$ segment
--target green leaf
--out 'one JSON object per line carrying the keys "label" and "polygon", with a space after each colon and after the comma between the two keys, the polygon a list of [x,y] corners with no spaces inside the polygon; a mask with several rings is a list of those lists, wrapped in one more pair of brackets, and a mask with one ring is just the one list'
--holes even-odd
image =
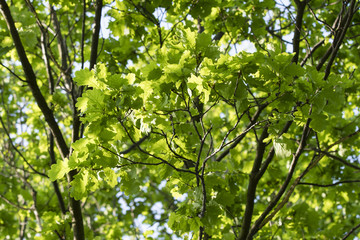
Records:
{"label": "green leaf", "polygon": [[194,74],[190,74],[192,75],[188,78],[188,86],[192,89],[196,88],[200,94],[203,90],[203,79],[200,77],[194,75]]}
{"label": "green leaf", "polygon": [[116,186],[118,182],[117,181],[117,176],[115,172],[110,168],[106,168],[102,171],[104,171],[105,177],[106,182],[111,186],[109,187],[115,187],[115,184]]}
{"label": "green leaf", "polygon": [[208,33],[203,32],[197,36],[196,41],[196,48],[199,50],[204,50],[210,45],[211,45],[212,40],[211,35],[212,34]]}
{"label": "green leaf", "polygon": [[69,172],[70,170],[68,166],[68,159],[63,160],[65,161],[59,161],[55,164],[51,165],[51,169],[49,171],[48,175],[51,181],[54,181],[62,178],[65,174]]}
{"label": "green leaf", "polygon": [[288,145],[290,145],[289,144],[288,140],[284,139],[283,137],[279,137],[279,138],[273,140],[273,143],[275,150],[276,155],[280,158],[286,158],[290,156],[291,156],[291,150]]}
{"label": "green leaf", "polygon": [[11,47],[8,46],[4,47],[0,47],[0,57],[6,54],[15,47],[11,46]]}
{"label": "green leaf", "polygon": [[77,200],[79,200],[86,196],[86,191],[87,185],[89,181],[89,174],[88,170],[82,169],[79,173],[75,175],[74,180],[70,183],[72,187],[71,186],[70,192],[70,196],[76,199]]}
{"label": "green leaf", "polygon": [[234,198],[233,194],[223,191],[219,193],[218,193],[216,197],[216,202],[220,204],[225,206],[229,206],[233,204],[234,202]]}
{"label": "green leaf", "polygon": [[92,86],[94,85],[96,80],[95,81],[95,76],[94,72],[87,69],[82,69],[78,71],[75,74],[74,80],[77,84],[81,86],[85,86],[87,85]]}
{"label": "green leaf", "polygon": [[311,117],[312,121],[310,123],[310,127],[314,129],[315,131],[320,132],[324,131],[328,125],[327,116],[321,113],[319,114],[312,114]]}

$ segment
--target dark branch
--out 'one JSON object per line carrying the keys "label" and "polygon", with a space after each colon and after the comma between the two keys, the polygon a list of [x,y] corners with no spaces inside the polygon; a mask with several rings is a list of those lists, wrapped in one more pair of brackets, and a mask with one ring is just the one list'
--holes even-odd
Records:
{"label": "dark branch", "polygon": [[[318,163],[325,155],[324,153],[320,153],[320,155],[315,155],[304,171],[296,179],[287,192],[285,196],[272,213],[260,224],[259,229],[271,220],[276,214],[288,201],[295,188],[299,183],[304,176],[314,167],[318,164]],[[352,137],[360,133],[360,129],[358,129],[358,130],[348,135],[343,137],[326,147],[326,151]]]}
{"label": "dark branch", "polygon": [[300,65],[303,66],[304,66],[306,62],[313,54],[323,43],[324,45],[325,40],[324,39],[315,44],[311,50],[309,51],[308,52],[303,60],[302,60]]}
{"label": "dark branch", "polygon": [[354,11],[355,7],[355,0],[352,0],[350,6],[348,10],[347,17],[345,25],[342,30],[338,40],[336,43],[335,47],[332,52],[329,60],[325,70],[325,74],[324,79],[326,80],[328,77],[330,73],[331,67],[342,43],[348,28],[349,28],[351,21],[352,18],[355,13]]}
{"label": "dark branch", "polygon": [[[52,111],[47,104],[38,86],[36,77],[32,67],[28,59],[19,35],[17,30],[9,8],[5,0],[0,0],[1,13],[4,17],[9,30],[14,42],[17,52],[25,74],[28,84],[31,90],[36,102],[38,106],[41,110],[45,118],[45,120],[48,124],[52,133],[55,138],[57,147],[59,150],[62,158],[64,159],[69,157],[69,149],[62,134],[58,125],[55,119]],[[82,217],[82,212],[80,202],[76,200],[72,198],[70,200],[72,214],[74,218],[74,239],[79,240],[84,240],[84,231]],[[68,173],[68,182],[72,181],[77,172],[73,170]]]}
{"label": "dark branch", "polygon": [[347,239],[347,238],[359,228],[360,228],[360,224],[358,224],[358,225],[352,228],[352,230],[351,228],[349,232],[347,232],[347,234],[341,239],[343,240]]}
{"label": "dark branch", "polygon": [[22,82],[25,82],[26,84],[26,80],[25,80],[20,77],[14,72],[9,68],[1,63],[0,64],[0,65],[6,69],[14,76],[19,80]]}
{"label": "dark branch", "polygon": [[103,1],[101,0],[96,0],[96,7],[94,23],[95,23],[95,27],[93,31],[92,40],[91,50],[90,61],[90,69],[93,69],[96,63],[98,55],[98,47],[99,37],[101,22],[101,14],[103,5]]}
{"label": "dark branch", "polygon": [[251,170],[249,182],[247,190],[247,198],[245,211],[243,219],[242,226],[239,238],[241,240],[246,240],[250,230],[250,228],[254,206],[254,202],[256,195],[256,190],[259,179],[257,176],[260,168],[265,151],[266,147],[266,142],[265,144],[264,139],[268,137],[268,126],[266,126],[263,131],[257,143],[256,157],[253,164],[252,170]]}
{"label": "dark branch", "polygon": [[159,160],[170,167],[179,172],[183,172],[190,173],[195,175],[198,174],[190,170],[182,169],[175,167],[174,165],[167,161],[162,158],[150,153],[147,151],[141,148],[140,145],[136,144],[136,142],[131,136],[129,132],[125,126],[122,119],[120,118],[118,119],[120,123],[125,131],[127,135],[133,144],[135,144],[138,150],[143,153],[154,158]]}
{"label": "dark branch", "polygon": [[268,104],[263,104],[265,105],[260,105],[258,109],[252,118],[250,122],[247,127],[246,131],[243,132],[227,149],[223,151],[221,155],[215,160],[218,162],[219,162],[229,154],[231,149],[235,148],[241,141],[245,136],[248,131],[250,131],[256,122],[262,111],[267,105]]}
{"label": "dark branch", "polygon": [[82,27],[81,44],[81,69],[85,68],[84,67],[84,61],[85,63],[84,56],[84,49],[85,33],[85,28],[86,12],[86,0],[83,0],[83,5],[82,22]]}
{"label": "dark branch", "polygon": [[292,62],[297,63],[298,61],[299,56],[300,52],[300,41],[302,25],[303,17],[306,4],[307,0],[305,1],[295,1],[296,4],[298,9],[297,8],[297,13],[295,27],[294,35],[293,40],[293,51],[295,54],[292,60]]}
{"label": "dark branch", "polygon": [[287,187],[291,180],[297,164],[298,160],[302,153],[304,148],[306,145],[306,141],[308,137],[310,129],[309,127],[311,119],[309,118],[304,126],[302,136],[298,147],[296,152],[293,156],[292,163],[291,161],[290,169],[286,178],[278,193],[276,195],[270,202],[267,207],[261,215],[255,222],[250,231],[247,237],[247,239],[251,239],[253,235],[257,233],[262,222],[265,218],[271,211],[276,205],[284,193]]}
{"label": "dark branch", "polygon": [[150,135],[146,135],[143,137],[138,141],[132,144],[129,148],[125,150],[120,152],[119,154],[126,154],[137,148],[138,146],[148,138],[149,138]]}
{"label": "dark branch", "polygon": [[51,110],[48,106],[38,86],[36,81],[36,77],[31,65],[28,59],[13,19],[11,15],[10,10],[5,0],[0,0],[1,12],[4,17],[11,35],[13,39],[19,58],[21,63],[29,86],[35,99],[45,118],[54,136],[55,136],[56,142],[63,159],[68,158],[69,150]]}
{"label": "dark branch", "polygon": [[329,157],[330,157],[338,161],[339,161],[348,166],[355,169],[360,170],[360,167],[351,163],[349,163],[349,162],[345,160],[340,157],[337,156],[325,151],[319,151],[322,153]]}
{"label": "dark branch", "polygon": [[346,183],[359,183],[360,181],[360,180],[343,180],[345,181],[340,181],[329,184],[321,184],[313,183],[303,182],[299,182],[298,185],[306,185],[320,187],[331,187]]}
{"label": "dark branch", "polygon": [[44,177],[48,178],[48,176],[47,175],[36,170],[27,160],[14,144],[9,132],[8,132],[7,128],[6,128],[1,116],[0,115],[0,120],[3,130],[4,128],[5,133],[9,139],[10,144],[11,146],[19,155],[30,168],[31,169],[36,173]]}

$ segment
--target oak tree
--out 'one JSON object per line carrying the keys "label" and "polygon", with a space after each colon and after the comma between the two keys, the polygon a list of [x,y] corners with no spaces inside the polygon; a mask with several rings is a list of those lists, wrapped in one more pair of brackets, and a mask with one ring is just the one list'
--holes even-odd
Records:
{"label": "oak tree", "polygon": [[96,0],[88,1],[48,0],[0,1],[0,94],[0,150],[0,239],[125,239],[129,237],[142,239],[354,239],[360,228],[359,175],[360,165],[359,154],[360,54],[360,28],[359,1],[351,0],[276,0],[253,0],[249,1],[227,0]]}

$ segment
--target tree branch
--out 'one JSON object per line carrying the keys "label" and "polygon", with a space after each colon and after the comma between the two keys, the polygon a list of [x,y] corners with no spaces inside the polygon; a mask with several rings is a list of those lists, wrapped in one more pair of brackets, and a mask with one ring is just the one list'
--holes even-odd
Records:
{"label": "tree branch", "polygon": [[352,164],[345,160],[340,157],[337,156],[330,153],[326,151],[318,151],[321,153],[325,154],[325,155],[334,159],[341,162],[347,166],[348,166],[355,169],[360,170],[360,167],[356,165]]}
{"label": "tree branch", "polygon": [[360,228],[360,224],[357,225],[351,229],[350,229],[349,233],[348,231],[347,234],[341,239],[343,240],[347,239],[347,238],[359,228]]}
{"label": "tree branch", "polygon": [[[260,179],[262,179],[261,178],[265,172],[268,166],[272,160],[275,154],[275,150],[273,146],[272,146],[269,152],[267,157],[261,167],[257,175],[257,178]],[[279,135],[280,136],[288,131],[290,127],[293,122],[294,121],[288,121],[285,125],[284,127]]]}
{"label": "tree branch", "polygon": [[258,174],[265,151],[266,147],[266,143],[262,141],[268,137],[268,126],[265,126],[265,127],[258,141],[257,146],[256,155],[250,175],[249,182],[247,190],[247,198],[245,212],[243,218],[242,225],[239,237],[238,239],[243,240],[247,239],[248,234],[250,230],[250,228],[253,212],[254,206],[254,202],[256,195],[256,190],[259,179],[257,176]]}
{"label": "tree branch", "polygon": [[[325,156],[325,154],[321,152],[319,156],[315,156],[316,158],[311,161],[307,167],[301,174],[294,182],[289,189],[283,199],[278,205],[272,213],[260,224],[259,229],[271,220],[276,214],[288,201],[295,188],[299,183],[304,176],[314,167],[318,164],[317,163]],[[343,137],[326,147],[326,151],[352,137],[359,133],[360,133],[360,129],[358,129],[358,130],[344,137]]]}
{"label": "tree branch", "polygon": [[356,0],[352,0],[350,6],[348,10],[347,18],[345,24],[345,25],[342,30],[338,40],[336,43],[335,47],[332,52],[329,60],[325,70],[325,74],[324,79],[326,80],[328,77],[330,73],[331,67],[339,49],[342,43],[348,28],[349,28],[351,21],[352,18],[355,12],[354,13],[355,5]]}
{"label": "tree branch", "polygon": [[84,49],[85,33],[85,28],[86,12],[86,0],[83,0],[82,2],[83,6],[82,21],[82,26],[81,43],[81,69],[85,68],[84,67],[84,61],[85,63],[84,56]]}
{"label": "tree branch", "polygon": [[[231,149],[235,148],[241,141],[245,136],[247,132],[251,130],[256,123],[256,122],[262,111],[267,105],[268,104],[263,104],[265,105],[260,105],[258,109],[252,118],[245,131],[241,134],[238,137],[227,149],[222,152],[222,153],[215,161],[219,162],[229,154]],[[215,154],[213,154],[208,157],[211,157]]]}
{"label": "tree branch", "polygon": [[[342,40],[341,37],[345,30],[346,33],[346,29],[344,28],[345,24],[346,26],[347,20],[352,20],[348,18],[350,13],[352,18],[353,13],[348,10],[343,19],[343,15],[342,17],[345,8],[344,4],[340,11],[332,26],[332,29],[336,29],[337,30],[332,33],[334,37],[332,45],[328,48],[326,52],[322,57],[316,67],[317,70],[319,71],[331,54],[335,53],[334,58],[338,49],[334,52],[336,48],[336,47],[339,43],[339,47],[340,47]],[[339,30],[343,30],[340,33]],[[326,81],[327,77],[327,75],[325,79]]]}
{"label": "tree branch", "polygon": [[3,130],[4,128],[5,133],[9,139],[9,141],[11,146],[19,155],[30,168],[32,170],[37,174],[38,174],[46,178],[48,178],[48,176],[47,175],[36,170],[27,160],[14,144],[9,132],[8,131],[3,121],[1,115],[0,118],[0,122],[2,126]]}
{"label": "tree branch", "polygon": [[[60,23],[58,20],[56,12],[52,6],[50,6],[50,13],[52,21],[53,22],[55,31],[57,35],[58,49],[60,54],[61,64],[60,68],[64,82],[64,86],[68,85],[67,86],[70,90],[71,91],[73,87],[72,84],[72,80],[70,74],[70,68],[69,68],[67,60],[69,59],[68,50],[65,39],[62,35],[61,30]],[[58,62],[54,60],[56,59],[53,59],[56,64]]]}
{"label": "tree branch", "polygon": [[147,151],[141,148],[140,145],[136,144],[136,143],[125,126],[122,119],[120,118],[118,118],[119,121],[126,133],[129,138],[133,144],[135,144],[139,151],[147,155],[159,160],[170,167],[179,172],[183,172],[190,173],[196,175],[198,174],[194,172],[193,171],[179,168],[178,168],[169,162],[165,160],[162,158],[150,153]]}
{"label": "tree branch", "polygon": [[94,21],[95,25],[93,32],[92,39],[91,51],[90,60],[90,69],[93,69],[96,63],[98,55],[98,47],[99,35],[101,23],[101,14],[103,5],[103,1],[101,0],[96,0],[96,4],[95,17]]}
{"label": "tree branch", "polygon": [[0,0],[1,13],[4,17],[11,35],[13,39],[19,58],[21,63],[29,86],[35,99],[45,118],[54,136],[55,136],[56,142],[62,157],[64,159],[68,156],[69,150],[60,130],[51,110],[48,106],[37,84],[35,74],[29,61],[23,46],[21,40],[10,12],[10,10],[5,0]]}
{"label": "tree branch", "polygon": [[295,27],[294,35],[293,40],[293,51],[295,54],[292,60],[292,62],[297,63],[298,61],[299,56],[300,52],[300,47],[299,49],[301,33],[303,17],[305,8],[307,1],[307,0],[304,1],[295,1],[296,4],[298,9],[297,8],[297,13]]}
{"label": "tree branch", "polygon": [[[41,48],[43,56],[42,55],[45,66],[48,80],[49,90],[50,95],[54,94],[55,87],[54,84],[54,80],[48,54],[48,36],[46,30],[39,19],[35,9],[29,0],[25,0],[28,6],[31,11],[35,16],[41,33]],[[54,190],[58,200],[59,206],[63,215],[65,215],[67,210],[66,209],[64,201],[57,181],[52,182]],[[49,139],[49,149],[48,147],[49,155],[51,160],[51,164],[56,164],[56,161],[54,149],[54,137],[50,130],[48,141]],[[60,38],[62,43],[62,37],[60,31],[58,40]],[[66,61],[65,59],[65,66],[62,67],[67,68]],[[55,30],[60,27],[56,25]],[[60,48],[61,50],[65,47],[61,44],[62,48]],[[53,14],[56,19],[55,11]],[[50,103],[50,107],[52,107],[52,103]],[[57,20],[54,22],[57,23]],[[66,47],[65,51],[66,53]]]}
{"label": "tree branch", "polygon": [[[45,118],[45,120],[48,124],[53,135],[54,135],[57,147],[59,150],[62,158],[64,159],[69,157],[69,149],[62,134],[58,125],[55,119],[52,111],[47,104],[38,86],[35,74],[31,65],[28,59],[19,35],[17,30],[9,8],[5,0],[0,0],[1,13],[4,17],[13,40],[21,63],[29,86],[31,90],[37,104],[41,110]],[[70,198],[70,200],[72,215],[74,218],[74,239],[79,240],[84,240],[84,231],[82,217],[82,212],[80,202],[75,200],[74,198]],[[71,182],[76,174],[76,170],[71,170],[68,175],[68,182]]]}
{"label": "tree branch", "polygon": [[340,181],[329,184],[321,184],[313,183],[303,182],[299,182],[298,185],[306,185],[320,187],[331,187],[346,183],[360,183],[360,180],[343,180],[345,181]]}
{"label": "tree branch", "polygon": [[306,141],[308,137],[310,129],[310,127],[309,127],[311,119],[309,118],[304,126],[302,136],[298,147],[296,152],[293,156],[292,163],[291,161],[290,169],[286,178],[278,193],[276,195],[270,202],[267,207],[261,215],[255,222],[250,231],[247,237],[247,239],[251,239],[253,235],[257,233],[260,228],[260,226],[265,218],[271,211],[276,205],[284,193],[287,187],[290,182],[299,158],[301,155],[305,146],[306,146]]}
{"label": "tree branch", "polygon": [[0,198],[6,202],[7,203],[19,209],[27,211],[32,211],[34,210],[32,206],[32,208],[26,208],[14,203],[9,200],[4,196],[1,194],[0,193]]}
{"label": "tree branch", "polygon": [[307,53],[305,57],[301,62],[300,66],[302,66],[303,67],[308,59],[309,58],[310,58],[317,49],[323,44],[324,44],[325,40],[324,39],[315,44],[311,50]]}
{"label": "tree branch", "polygon": [[3,64],[0,62],[0,65],[6,69],[15,77],[22,82],[26,83],[26,80],[23,79],[14,72],[8,67]]}

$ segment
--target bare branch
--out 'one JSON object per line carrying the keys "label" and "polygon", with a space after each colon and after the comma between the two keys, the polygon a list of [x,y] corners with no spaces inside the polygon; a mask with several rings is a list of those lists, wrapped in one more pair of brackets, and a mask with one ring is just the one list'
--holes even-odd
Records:
{"label": "bare branch", "polygon": [[133,144],[135,144],[136,146],[139,150],[140,151],[145,154],[159,160],[165,164],[169,166],[175,170],[179,172],[183,172],[190,173],[195,175],[198,174],[190,170],[182,169],[176,167],[172,164],[162,158],[148,152],[140,147],[140,146],[141,145],[136,145],[136,142],[131,136],[124,124],[122,119],[118,118],[120,119],[118,119],[120,123],[125,131],[127,135]]}
{"label": "bare branch", "polygon": [[85,63],[84,56],[84,49],[85,33],[85,28],[86,12],[86,0],[83,0],[82,4],[83,4],[82,22],[82,26],[81,43],[81,69],[85,68],[84,67],[84,61]]}
{"label": "bare branch", "polygon": [[[36,77],[31,64],[28,59],[19,35],[17,30],[9,8],[5,0],[0,0],[1,13],[4,17],[14,43],[21,63],[29,86],[31,90],[36,102],[38,106],[41,110],[45,118],[45,120],[48,124],[55,138],[57,147],[58,148],[63,159],[69,157],[69,149],[67,145],[60,129],[56,121],[52,111],[47,104],[45,99],[40,90],[38,86]],[[84,240],[84,231],[82,217],[82,212],[80,202],[74,199],[75,198],[70,198],[70,202],[71,206],[72,214],[74,218],[74,238],[77,240]],[[68,182],[71,182],[76,174],[76,170],[73,170],[68,173]]]}
{"label": "bare branch", "polygon": [[304,58],[301,62],[300,66],[304,66],[306,62],[313,54],[323,43],[324,45],[325,40],[324,39],[315,44],[311,50],[309,51],[308,52]]}

